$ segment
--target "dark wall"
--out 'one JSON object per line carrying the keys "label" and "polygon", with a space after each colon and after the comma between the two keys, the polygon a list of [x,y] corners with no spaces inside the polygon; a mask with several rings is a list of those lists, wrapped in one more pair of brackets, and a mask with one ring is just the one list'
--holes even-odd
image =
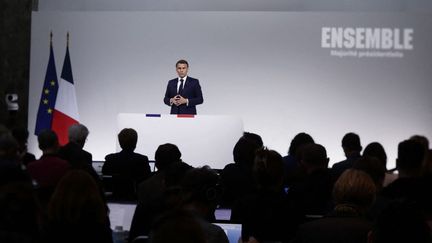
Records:
{"label": "dark wall", "polygon": [[[30,55],[31,12],[32,10],[32,0],[0,0],[0,91],[0,123],[9,127],[18,126],[27,126],[28,110],[29,69]],[[19,109],[18,111],[9,111],[5,99],[6,94],[12,93],[17,94]]]}

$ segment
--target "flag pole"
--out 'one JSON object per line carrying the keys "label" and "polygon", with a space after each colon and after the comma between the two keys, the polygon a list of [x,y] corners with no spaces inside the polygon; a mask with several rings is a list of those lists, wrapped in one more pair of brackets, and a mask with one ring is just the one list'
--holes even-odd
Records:
{"label": "flag pole", "polygon": [[67,33],[67,47],[69,47],[69,30]]}

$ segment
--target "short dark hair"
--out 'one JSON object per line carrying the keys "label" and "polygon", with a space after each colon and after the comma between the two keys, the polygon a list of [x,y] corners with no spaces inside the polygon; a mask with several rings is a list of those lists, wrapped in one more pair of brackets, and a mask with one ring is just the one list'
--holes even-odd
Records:
{"label": "short dark hair", "polygon": [[260,147],[255,141],[248,139],[243,136],[242,136],[235,145],[233,149],[233,158],[235,163],[239,165],[245,166],[249,168],[253,166],[254,159],[255,157],[255,153]]}
{"label": "short dark hair", "polygon": [[254,133],[248,132],[244,132],[243,135],[244,138],[252,141],[256,143],[259,147],[263,147],[264,144],[262,139],[260,135]]}
{"label": "short dark hair", "polygon": [[163,144],[158,147],[155,153],[155,165],[159,171],[164,169],[170,164],[181,161],[181,153],[177,146],[173,144],[167,143]]}
{"label": "short dark hair", "polygon": [[417,141],[413,140],[406,140],[399,143],[398,147],[397,168],[401,170],[413,170],[420,169],[422,165],[425,154],[425,151],[423,145]]}
{"label": "short dark hair", "polygon": [[296,156],[297,149],[306,144],[310,144],[315,142],[314,141],[312,137],[309,134],[302,132],[300,133],[299,133],[292,139],[288,152],[289,155]]}
{"label": "short dark hair", "polygon": [[57,135],[54,131],[50,130],[44,130],[38,135],[38,139],[39,147],[42,151],[47,149],[52,148],[58,145],[58,139]]}
{"label": "short dark hair", "polygon": [[284,173],[283,170],[283,163],[282,156],[277,152],[273,150],[269,150],[266,148],[262,148],[256,152],[253,170],[253,174],[257,183],[263,188],[276,188],[282,185]]}
{"label": "short dark hair", "polygon": [[187,61],[183,59],[177,61],[175,66],[177,67],[179,63],[180,64],[186,64],[187,67],[189,67],[189,65]]}
{"label": "short dark hair", "polygon": [[130,128],[125,128],[118,134],[118,138],[120,146],[123,150],[134,150],[136,147],[137,142],[138,138],[138,134],[137,133],[134,129]]}
{"label": "short dark hair", "polygon": [[328,164],[328,160],[326,150],[322,145],[318,144],[306,144],[302,149],[302,160],[305,164],[314,166],[318,166],[322,168],[327,168]]}
{"label": "short dark hair", "polygon": [[342,140],[342,146],[345,150],[346,149],[357,151],[361,151],[362,149],[362,147],[360,141],[360,136],[356,134],[351,132],[346,134],[345,134]]}

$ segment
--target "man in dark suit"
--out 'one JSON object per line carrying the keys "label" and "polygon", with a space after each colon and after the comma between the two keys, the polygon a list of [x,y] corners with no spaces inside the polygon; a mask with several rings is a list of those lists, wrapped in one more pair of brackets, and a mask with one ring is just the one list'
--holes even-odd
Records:
{"label": "man in dark suit", "polygon": [[342,146],[344,153],[347,159],[337,163],[336,163],[332,166],[331,171],[334,177],[334,181],[336,181],[339,177],[345,170],[350,169],[357,160],[360,159],[361,155],[362,148],[359,135],[351,132],[346,134],[345,134],[342,140]]}
{"label": "man in dark suit", "polygon": [[70,163],[72,169],[79,169],[83,170],[87,172],[100,184],[99,177],[92,165],[92,154],[83,149],[88,136],[89,132],[88,128],[82,124],[73,124],[68,129],[68,136],[69,142],[59,149],[59,156]]}
{"label": "man in dark suit", "polygon": [[89,130],[84,125],[80,124],[73,124],[68,129],[68,135],[69,141],[67,144],[60,148],[59,153],[60,157],[66,160],[75,168],[80,168],[89,166],[90,168],[92,165],[92,154],[84,150],[83,148],[87,139],[88,133],[89,135]]}
{"label": "man in dark suit", "polygon": [[124,128],[118,135],[118,139],[122,152],[110,154],[105,157],[105,162],[102,168],[102,173],[105,175],[109,175],[113,176],[113,195],[116,199],[131,200],[136,199],[136,187],[138,183],[148,178],[151,172],[147,156],[134,152],[138,138],[137,132],[133,129],[129,128]]}
{"label": "man in dark suit", "polygon": [[193,78],[187,76],[189,66],[187,60],[179,60],[176,64],[176,70],[179,77],[169,81],[167,87],[164,99],[164,103],[169,106],[171,106],[171,110],[170,114],[196,114],[196,105],[203,104],[203,98],[200,84],[198,79]]}

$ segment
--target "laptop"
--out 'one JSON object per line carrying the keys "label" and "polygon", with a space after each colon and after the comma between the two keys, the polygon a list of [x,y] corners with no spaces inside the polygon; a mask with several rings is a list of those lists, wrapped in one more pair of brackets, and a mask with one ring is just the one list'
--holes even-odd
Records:
{"label": "laptop", "polygon": [[242,225],[241,224],[229,223],[213,223],[216,225],[220,226],[225,232],[228,238],[229,242],[230,243],[237,243],[241,236]]}
{"label": "laptop", "polygon": [[121,229],[124,231],[130,231],[130,229],[132,221],[136,206],[136,204],[132,203],[118,203],[108,202],[108,205],[110,212],[109,216],[112,230],[117,229]]}

